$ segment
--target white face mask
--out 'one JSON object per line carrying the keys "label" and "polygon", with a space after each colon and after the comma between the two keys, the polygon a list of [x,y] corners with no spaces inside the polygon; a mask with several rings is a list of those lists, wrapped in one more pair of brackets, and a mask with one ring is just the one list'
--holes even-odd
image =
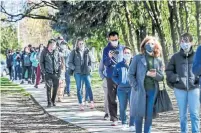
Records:
{"label": "white face mask", "polygon": [[124,54],[123,57],[126,61],[130,61],[131,57],[131,54]]}
{"label": "white face mask", "polygon": [[111,41],[111,43],[113,47],[117,47],[118,45],[118,41]]}
{"label": "white face mask", "polygon": [[184,51],[186,53],[188,53],[189,52],[191,48],[191,44],[187,43],[181,43],[180,46]]}

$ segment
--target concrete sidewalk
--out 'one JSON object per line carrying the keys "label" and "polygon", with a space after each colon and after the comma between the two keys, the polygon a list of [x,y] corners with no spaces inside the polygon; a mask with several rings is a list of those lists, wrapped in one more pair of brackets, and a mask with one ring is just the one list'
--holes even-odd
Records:
{"label": "concrete sidewalk", "polygon": [[20,83],[16,81],[15,83],[17,83],[23,88],[29,93],[32,95],[36,102],[40,104],[47,113],[58,118],[76,125],[89,131],[89,132],[93,132],[95,133],[99,132],[106,133],[113,133],[111,132],[120,133],[126,133],[126,132],[121,130],[121,124],[119,121],[119,126],[112,127],[110,121],[103,120],[104,112],[99,111],[95,109],[91,110],[90,108],[85,106],[85,111],[79,111],[79,105],[78,107],[77,97],[73,96],[70,97],[66,96],[64,97],[63,101],[59,103],[58,101],[56,104],[57,106],[55,107],[47,108],[46,91],[45,87],[44,89],[44,84],[38,86],[38,88],[34,88],[33,85],[22,84],[24,85],[19,84]]}
{"label": "concrete sidewalk", "polygon": [[[76,96],[70,96],[72,97],[65,96],[62,102],[56,102],[56,107],[47,108],[46,91],[45,87],[44,89],[44,84],[39,85],[38,88],[34,88],[34,85],[30,85],[26,84],[21,85],[19,81],[13,81],[16,83],[26,90],[43,109],[45,111],[49,114],[65,121],[76,125],[87,130],[87,131],[95,133],[129,133],[129,131],[123,131],[121,128],[121,123],[119,120],[119,125],[114,127],[115,126],[111,126],[111,122],[103,119],[103,117],[105,113],[101,111],[99,111],[95,109],[91,110],[89,107],[85,106],[85,111],[80,111],[79,108],[77,98]],[[158,129],[153,128],[151,133],[161,133],[161,131],[157,130]],[[166,133],[170,133],[168,132],[163,132]]]}

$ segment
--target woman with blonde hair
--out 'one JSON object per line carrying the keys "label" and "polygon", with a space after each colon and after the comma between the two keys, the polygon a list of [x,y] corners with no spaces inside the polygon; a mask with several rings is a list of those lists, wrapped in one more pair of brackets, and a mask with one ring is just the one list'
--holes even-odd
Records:
{"label": "woman with blonde hair", "polygon": [[134,56],[129,69],[128,76],[131,87],[130,108],[130,117],[135,119],[135,123],[136,131],[138,133],[142,133],[143,118],[145,118],[144,127],[144,133],[150,133],[151,131],[152,122],[153,114],[157,113],[158,112],[154,112],[154,104],[159,88],[159,81],[162,81],[164,77],[163,74],[163,64],[160,58],[161,54],[162,48],[160,44],[155,37],[149,36],[147,36],[142,42],[140,47],[141,49],[141,53],[135,56]]}

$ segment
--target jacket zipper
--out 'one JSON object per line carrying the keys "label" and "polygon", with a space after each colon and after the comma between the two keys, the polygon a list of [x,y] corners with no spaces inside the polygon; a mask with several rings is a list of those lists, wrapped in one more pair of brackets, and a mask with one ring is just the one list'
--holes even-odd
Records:
{"label": "jacket zipper", "polygon": [[187,71],[187,78],[186,82],[187,88],[187,92],[189,89],[189,80],[188,82],[189,78],[189,74],[188,70],[189,72],[188,63],[188,55],[187,53],[186,59],[186,63],[187,67],[186,65]]}

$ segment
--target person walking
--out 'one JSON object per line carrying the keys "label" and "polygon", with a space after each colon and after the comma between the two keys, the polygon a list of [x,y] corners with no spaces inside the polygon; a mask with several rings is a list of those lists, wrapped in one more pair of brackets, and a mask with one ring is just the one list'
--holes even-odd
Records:
{"label": "person walking", "polygon": [[13,68],[12,70],[13,64],[13,55],[12,50],[8,50],[8,53],[6,57],[6,62],[9,73],[10,80],[14,80],[13,77]]}
{"label": "person walking", "polygon": [[174,54],[171,58],[166,68],[167,82],[170,87],[174,89],[174,92],[179,110],[180,124],[181,132],[184,133],[188,133],[188,120],[187,109],[188,111],[189,109],[192,128],[192,133],[199,133],[200,131],[200,116],[199,118],[200,110],[200,100],[199,77],[194,75],[192,71],[193,62],[194,56],[194,51],[192,47],[193,43],[193,39],[192,35],[188,33],[185,33],[181,35],[180,42],[180,51]]}
{"label": "person walking", "polygon": [[144,125],[144,133],[151,133],[152,124],[152,120],[154,116],[157,112],[154,112],[154,105],[156,97],[158,93],[159,87],[159,81],[161,81],[164,79],[163,70],[163,64],[160,58],[161,54],[162,48],[160,44],[155,37],[149,36],[147,36],[142,42],[140,46],[141,52],[141,53],[133,57],[128,73],[129,82],[131,86],[130,108],[130,116],[135,118],[135,121],[136,133],[142,133],[143,118],[144,120],[145,118]]}
{"label": "person walking", "polygon": [[108,99],[108,90],[107,86],[106,73],[106,69],[103,63],[103,60],[101,60],[99,66],[99,74],[102,80],[103,80],[102,87],[104,91],[104,112],[105,110],[104,120],[110,119],[109,118],[109,114]]}
{"label": "person walking", "polygon": [[[114,69],[112,77],[112,79],[116,84],[118,86],[117,89],[117,94],[119,102],[120,108],[120,116],[122,124],[122,130],[127,130],[127,117],[126,115],[127,105],[130,104],[130,101],[131,87],[128,80],[128,71],[131,61],[132,54],[131,53],[131,49],[128,47],[124,47],[123,53],[123,61],[118,63],[117,64]],[[134,123],[134,119],[131,117],[129,124],[130,124],[130,131],[135,131]]]}
{"label": "person walking", "polygon": [[[195,57],[193,63],[193,73],[196,75],[194,76],[199,76],[200,92],[201,90],[201,47],[200,45],[197,49],[196,54],[195,52]],[[201,102],[201,91],[200,93],[200,104]]]}
{"label": "person walking", "polygon": [[[56,106],[55,101],[57,93],[57,92],[59,85],[59,81],[61,73],[61,69],[60,58],[59,52],[56,49],[56,41],[53,39],[52,39],[48,41],[47,48],[44,49],[41,54],[40,59],[40,65],[42,73],[43,75],[44,73],[46,87],[47,91],[47,100],[48,104],[47,107]],[[53,86],[53,91],[51,91],[51,90]]]}
{"label": "person walking", "polygon": [[117,86],[112,79],[112,76],[115,65],[120,62],[123,61],[123,51],[124,47],[120,44],[118,40],[119,40],[118,33],[114,31],[114,32],[109,33],[109,41],[108,45],[104,48],[103,53],[103,63],[105,67],[106,65],[106,76],[108,91],[108,102],[110,118],[110,121],[112,121],[112,126],[116,126],[118,124],[117,109],[117,104],[116,100],[117,92]]}
{"label": "person walking", "polygon": [[21,75],[22,77],[21,72],[21,65],[20,67],[21,61],[21,55],[19,50],[17,49],[15,54],[13,58],[14,58],[14,63],[15,61],[14,65],[15,63],[15,69],[14,67],[15,71],[15,79],[16,81],[18,77],[20,81],[21,79]]}
{"label": "person walking", "polygon": [[89,96],[91,102],[90,107],[92,109],[94,108],[93,95],[91,85],[91,75],[90,77],[91,69],[91,57],[90,57],[88,48],[85,47],[85,44],[83,39],[77,39],[76,45],[76,49],[72,50],[72,51],[70,54],[68,65],[69,65],[69,69],[73,71],[75,80],[76,82],[77,90],[77,94],[79,105],[80,110],[83,111],[84,111],[84,108],[82,100],[82,91],[81,87],[82,81],[84,82]]}
{"label": "person walking", "polygon": [[34,49],[36,48],[33,48],[33,52],[31,53],[30,60],[32,63],[32,84],[35,84],[35,80],[37,75],[37,69],[39,62],[39,61],[37,57],[38,52],[38,48]]}
{"label": "person walking", "polygon": [[[22,75],[22,79],[21,84],[24,84],[24,79],[28,78],[26,79],[28,79],[28,84],[31,84],[31,64],[30,57],[31,55],[29,47],[25,47],[24,49],[24,53],[23,53],[21,58],[22,60],[22,68],[23,70]],[[26,70],[28,74],[28,77],[26,77],[25,72],[26,74]]]}
{"label": "person walking", "polygon": [[[38,86],[41,80],[41,84],[43,81],[44,83],[44,76],[45,75],[41,74],[41,70],[40,63],[38,63],[36,77],[36,82],[34,87],[37,88],[38,88]],[[43,44],[40,44],[39,47],[36,58],[37,58],[38,62],[40,62],[40,57],[42,52],[44,48]],[[42,82],[41,79],[41,77],[42,78]]]}

